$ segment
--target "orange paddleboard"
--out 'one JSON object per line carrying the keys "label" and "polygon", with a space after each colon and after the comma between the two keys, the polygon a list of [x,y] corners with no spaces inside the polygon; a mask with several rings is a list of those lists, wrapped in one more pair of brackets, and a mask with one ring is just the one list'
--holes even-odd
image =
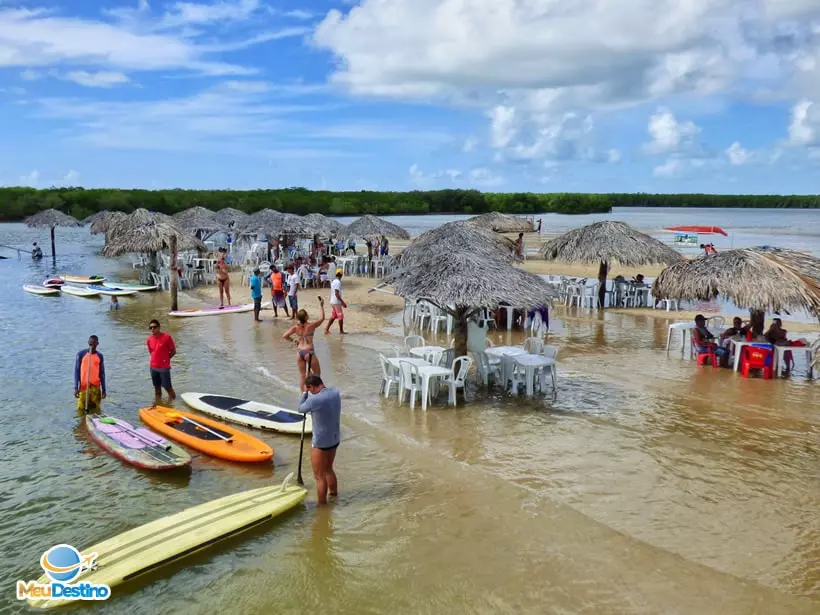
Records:
{"label": "orange paddleboard", "polygon": [[167,407],[156,406],[140,409],[140,419],[156,432],[196,450],[218,458],[240,462],[262,462],[272,459],[273,449],[267,444],[232,427],[195,414]]}

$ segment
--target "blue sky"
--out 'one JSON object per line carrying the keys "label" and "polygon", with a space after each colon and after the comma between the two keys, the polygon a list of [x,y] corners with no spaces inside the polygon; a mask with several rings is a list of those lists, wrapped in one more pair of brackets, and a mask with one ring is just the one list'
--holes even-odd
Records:
{"label": "blue sky", "polygon": [[395,0],[229,0],[204,2],[0,0],[0,185],[248,189],[299,186],[342,190],[462,188],[501,191],[820,193],[820,3],[816,0]]}

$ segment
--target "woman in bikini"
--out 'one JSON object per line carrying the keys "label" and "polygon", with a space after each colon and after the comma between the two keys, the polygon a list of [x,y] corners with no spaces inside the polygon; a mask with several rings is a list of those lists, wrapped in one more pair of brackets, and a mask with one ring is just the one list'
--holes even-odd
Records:
{"label": "woman in bikini", "polygon": [[[300,391],[305,392],[306,368],[309,364],[310,373],[317,376],[321,376],[319,361],[315,354],[313,338],[315,331],[325,320],[324,299],[319,297],[321,312],[321,318],[314,322],[308,322],[308,314],[304,309],[300,309],[296,315],[297,323],[284,333],[283,338],[289,342],[295,342],[297,346],[297,364],[300,381]],[[294,340],[294,335],[298,337]]]}
{"label": "woman in bikini", "polygon": [[224,307],[224,296],[227,296],[228,303],[229,307],[231,304],[229,268],[226,262],[226,253],[224,248],[220,248],[220,253],[219,258],[215,266],[216,274],[216,279],[220,297],[220,307]]}

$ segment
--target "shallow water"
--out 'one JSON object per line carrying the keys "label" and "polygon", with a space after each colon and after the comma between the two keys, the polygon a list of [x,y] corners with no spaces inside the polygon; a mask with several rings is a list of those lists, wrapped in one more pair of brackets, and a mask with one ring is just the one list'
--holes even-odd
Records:
{"label": "shallow water", "polygon": [[[820,608],[820,425],[817,383],[809,384],[799,370],[789,381],[744,380],[727,371],[696,367],[675,350],[665,355],[666,321],[611,313],[600,315],[556,313],[558,333],[550,340],[561,348],[557,399],[530,401],[469,391],[469,403],[452,410],[438,404],[424,414],[379,397],[378,353],[396,341],[387,335],[319,336],[317,351],[327,383],[341,387],[344,397],[344,440],[337,459],[342,497],[331,509],[316,509],[312,492],[304,507],[267,526],[118,590],[101,611],[116,613],[304,612],[317,607],[332,613],[544,613],[817,613]],[[75,413],[71,381],[74,357],[92,332],[100,336],[110,384],[106,412],[138,423],[137,410],[153,400],[144,346],[148,319],[159,316],[179,347],[173,373],[176,391],[218,391],[291,406],[297,400],[294,351],[279,340],[286,323],[252,324],[249,314],[169,322],[166,294],[143,294],[110,313],[106,300],[26,295],[19,287],[54,274],[49,262],[36,263],[0,260],[0,331],[10,354],[0,379],[0,549],[9,563],[0,574],[0,612],[17,612],[13,582],[39,576],[38,558],[45,549],[62,541],[82,547],[191,505],[281,479],[296,468],[298,438],[261,434],[276,450],[274,466],[243,466],[195,455],[192,473],[164,476],[136,470],[107,455],[90,442]],[[95,255],[101,243],[85,230],[57,230],[59,272],[124,276],[131,270]],[[0,242],[24,246],[43,236],[16,225],[2,225]],[[493,335],[496,343],[521,341],[503,332]]]}

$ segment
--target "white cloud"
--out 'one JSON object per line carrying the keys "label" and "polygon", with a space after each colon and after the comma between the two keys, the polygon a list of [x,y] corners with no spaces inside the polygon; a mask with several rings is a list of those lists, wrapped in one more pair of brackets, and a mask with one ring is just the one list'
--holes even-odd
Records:
{"label": "white cloud", "polygon": [[607,162],[612,164],[616,164],[621,161],[622,155],[620,151],[616,149],[610,149],[607,153]]}
{"label": "white cloud", "polygon": [[414,163],[409,169],[410,180],[412,184],[420,188],[429,188],[446,178],[450,183],[454,183],[462,178],[462,171],[455,169],[448,169],[431,173],[426,173],[422,171],[418,164]]}
{"label": "white cloud", "polygon": [[492,146],[499,149],[507,147],[516,135],[518,128],[515,108],[500,105],[495,107],[488,112],[491,122],[491,142]]}
{"label": "white cloud", "polygon": [[78,185],[80,175],[77,171],[73,170],[69,170],[64,176],[58,179],[49,183],[57,186],[74,186]]}
{"label": "white cloud", "polygon": [[36,169],[25,175],[20,177],[20,186],[26,186],[37,187],[39,182],[40,174]]}
{"label": "white cloud", "polygon": [[123,73],[115,71],[101,71],[97,72],[79,71],[69,71],[63,78],[86,87],[103,88],[109,88],[116,85],[120,85],[130,82],[128,76]]}
{"label": "white cloud", "polygon": [[300,9],[293,9],[295,10],[290,10],[283,13],[284,16],[300,20],[308,20],[314,18],[315,14],[309,11]]}
{"label": "white cloud", "polygon": [[654,168],[653,175],[657,177],[673,177],[681,171],[685,163],[680,159],[674,159],[674,158],[666,161],[665,163]]}
{"label": "white cloud", "polygon": [[471,136],[466,139],[463,144],[461,150],[464,153],[469,153],[475,151],[480,141],[475,137]]}
{"label": "white cloud", "polygon": [[817,130],[820,125],[820,112],[811,100],[801,100],[794,105],[791,112],[791,121],[789,127],[789,142],[791,145],[806,146],[811,146],[816,144],[817,140]]}
{"label": "white cloud", "polygon": [[487,168],[479,167],[471,170],[469,174],[469,179],[471,184],[481,187],[494,187],[499,186],[505,183],[504,178],[496,174]]}
{"label": "white cloud", "polygon": [[670,111],[665,109],[659,109],[656,113],[650,116],[647,129],[653,141],[644,145],[644,151],[651,154],[674,152],[678,151],[691,144],[701,131],[692,121],[678,122]]}
{"label": "white cloud", "polygon": [[753,157],[753,153],[742,147],[739,142],[734,142],[727,148],[725,152],[731,165],[738,166],[749,163]]}
{"label": "white cloud", "polygon": [[230,21],[243,21],[248,19],[261,8],[259,0],[239,0],[235,2],[225,1],[206,4],[187,2],[178,2],[172,5],[171,10],[165,15],[162,25],[166,27],[171,27],[181,25],[199,25]]}

